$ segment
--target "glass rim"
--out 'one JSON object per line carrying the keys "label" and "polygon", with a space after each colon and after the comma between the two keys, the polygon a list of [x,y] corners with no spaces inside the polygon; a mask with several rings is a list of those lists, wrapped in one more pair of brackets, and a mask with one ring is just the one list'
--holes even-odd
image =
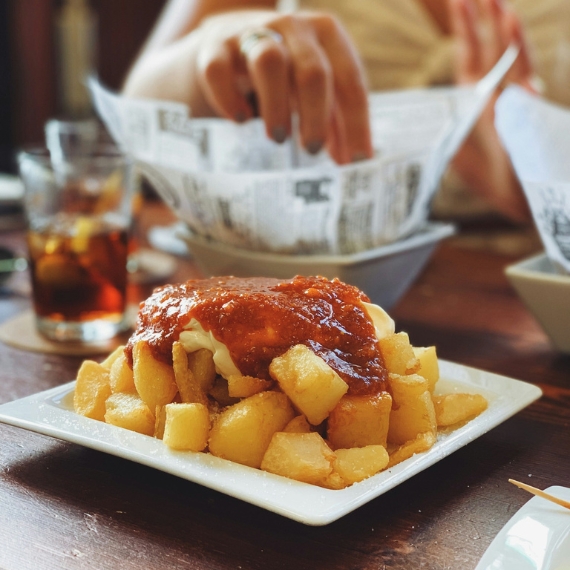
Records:
{"label": "glass rim", "polygon": [[[129,155],[125,154],[118,146],[110,143],[94,143],[91,150],[78,150],[70,152],[68,156],[63,159],[63,162],[69,162],[75,159],[89,159],[94,163],[106,161],[113,159],[117,162],[121,162],[128,165],[134,162],[133,158]],[[39,145],[21,147],[16,153],[16,158],[18,163],[25,159],[31,160],[50,168],[54,167],[51,152],[47,146]]]}

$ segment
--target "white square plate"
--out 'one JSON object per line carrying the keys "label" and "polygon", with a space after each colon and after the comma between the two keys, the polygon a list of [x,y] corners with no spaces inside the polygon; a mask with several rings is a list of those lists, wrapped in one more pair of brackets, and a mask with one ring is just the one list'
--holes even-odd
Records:
{"label": "white square plate", "polygon": [[504,421],[541,396],[541,390],[536,386],[512,379],[440,360],[441,379],[438,383],[438,393],[456,392],[482,393],[489,401],[489,408],[481,415],[457,430],[446,434],[439,434],[436,444],[427,452],[415,456],[362,482],[341,490],[330,490],[292,480],[238,464],[203,453],[181,452],[170,450],[159,440],[77,415],[72,409],[73,382],[18,400],[0,406],[0,421],[91,448],[137,462],[192,481],[308,525],[324,525],[334,521],[386,492],[462,447]]}
{"label": "white square plate", "polygon": [[[570,510],[539,497],[533,497],[512,517],[495,538],[479,563],[476,570],[570,570]],[[570,488],[554,486],[545,490],[550,494],[570,502]]]}

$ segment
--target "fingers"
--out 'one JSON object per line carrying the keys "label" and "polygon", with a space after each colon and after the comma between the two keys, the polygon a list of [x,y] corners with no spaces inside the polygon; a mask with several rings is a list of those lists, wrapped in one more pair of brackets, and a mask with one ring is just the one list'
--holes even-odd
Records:
{"label": "fingers", "polygon": [[372,157],[372,149],[367,91],[364,73],[358,55],[347,34],[334,18],[323,16],[318,29],[318,38],[331,64],[334,89],[334,107],[336,116],[337,136],[340,140],[336,141],[337,146],[345,151],[341,162],[352,162]]}
{"label": "fingers", "polygon": [[470,83],[475,82],[484,76],[498,60],[508,45],[505,35],[504,17],[505,13],[500,0],[450,0],[450,11],[452,30],[457,41],[457,78],[459,83]]}
{"label": "fingers", "polygon": [[495,64],[510,44],[514,43],[520,46],[520,53],[508,76],[508,80],[525,85],[529,83],[532,72],[532,65],[520,21],[516,14],[505,5],[502,0],[449,0],[452,30],[457,42],[456,77],[458,83],[473,83],[482,78]]}
{"label": "fingers", "polygon": [[[264,43],[247,53],[247,66],[252,83],[260,101],[261,115],[266,123],[268,135],[277,140],[275,129],[281,129],[292,107],[299,115],[301,144],[311,153],[317,153],[326,145],[336,161],[343,163],[370,157],[372,150],[366,89],[362,71],[356,52],[346,34],[333,18],[320,14],[302,16],[283,16],[272,22],[273,29],[277,30],[283,38],[283,45],[273,42]],[[289,81],[289,107],[284,96],[287,92],[287,76]],[[285,49],[279,55],[276,48]]]}
{"label": "fingers", "polygon": [[481,21],[483,32],[484,61],[483,62],[484,69],[490,70],[507,48],[509,43],[509,39],[506,33],[505,22],[506,10],[501,0],[480,0],[481,12]]}
{"label": "fingers", "polygon": [[312,154],[326,147],[334,150],[333,158],[341,163],[371,157],[372,151],[367,95],[363,72],[356,51],[344,30],[332,17],[321,14],[300,13],[279,15],[268,12],[251,12],[246,19],[220,20],[216,29],[216,18],[210,18],[198,59],[199,82],[206,98],[217,114],[235,120],[244,120],[255,115],[248,102],[247,90],[243,88],[244,78],[254,93],[268,136],[278,142],[283,142],[291,130],[291,112],[297,112],[300,120],[300,142]]}
{"label": "fingers", "polygon": [[289,92],[288,56],[284,46],[276,40],[268,37],[257,42],[246,53],[246,65],[253,90],[256,95],[259,112],[265,123],[268,137],[280,143],[284,141],[290,133],[290,120],[291,114]]}
{"label": "fingers", "polygon": [[218,115],[238,122],[242,122],[253,117],[253,112],[247,100],[243,91],[239,89],[240,81],[240,67],[236,57],[235,50],[228,42],[218,43],[211,42],[199,52],[197,59],[198,82],[207,100]]}
{"label": "fingers", "polygon": [[514,12],[510,11],[505,15],[505,33],[511,43],[519,46],[520,50],[518,57],[507,76],[507,81],[520,84],[527,89],[534,92],[535,88],[532,82],[534,71],[534,67],[530,55],[528,44],[524,35],[521,22]]}
{"label": "fingers", "polygon": [[332,110],[334,95],[334,82],[330,62],[318,41],[312,28],[304,22],[291,19],[286,22],[283,30],[285,39],[290,56],[290,74],[293,102],[299,117],[299,124],[301,144],[311,153],[317,153],[322,149],[330,135]]}
{"label": "fingers", "polygon": [[456,66],[456,74],[457,82],[461,84],[466,83],[471,83],[480,79],[480,71],[482,68],[482,49],[477,28],[477,15],[473,3],[468,0],[450,0],[450,16],[452,31],[457,43]]}

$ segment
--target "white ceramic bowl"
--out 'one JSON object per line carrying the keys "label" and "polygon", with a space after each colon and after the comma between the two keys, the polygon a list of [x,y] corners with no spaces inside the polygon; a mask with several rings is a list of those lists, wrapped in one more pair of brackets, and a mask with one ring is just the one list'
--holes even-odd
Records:
{"label": "white ceramic bowl", "polygon": [[429,223],[423,230],[409,237],[387,245],[355,254],[331,256],[315,255],[291,255],[256,252],[233,247],[196,236],[187,235],[183,236],[201,270],[208,276],[234,275],[239,277],[266,276],[280,278],[290,278],[296,275],[320,275],[329,278],[337,277],[344,282],[355,285],[365,292],[374,302],[387,309],[393,306],[407,290],[427,262],[438,242],[454,233],[454,225],[439,223]]}
{"label": "white ceramic bowl", "polygon": [[545,254],[540,254],[508,267],[505,273],[523,301],[542,326],[556,348],[565,353],[570,353],[570,276],[559,274]]}

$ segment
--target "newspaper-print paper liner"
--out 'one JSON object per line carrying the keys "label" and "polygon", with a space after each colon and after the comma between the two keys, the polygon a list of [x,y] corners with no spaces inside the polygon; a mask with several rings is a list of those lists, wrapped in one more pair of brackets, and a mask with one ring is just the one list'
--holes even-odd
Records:
{"label": "newspaper-print paper liner", "polygon": [[522,185],[547,256],[559,271],[570,275],[570,110],[551,103],[518,87],[508,87],[499,98],[496,105],[496,127]]}
{"label": "newspaper-print paper liner", "polygon": [[189,109],[182,104],[162,101],[128,99],[108,92],[93,78],[90,85],[96,108],[117,143],[137,160],[164,199],[194,233],[217,241],[252,250],[300,254],[341,254],[354,253],[392,242],[416,232],[426,224],[431,201],[446,167],[517,56],[518,48],[511,46],[487,76],[474,86],[378,93],[370,95],[371,124],[376,155],[373,159],[343,166],[336,165],[325,152],[312,157],[297,144],[295,135],[281,145],[266,138],[263,122],[258,118],[241,125],[222,119],[191,119]]}

